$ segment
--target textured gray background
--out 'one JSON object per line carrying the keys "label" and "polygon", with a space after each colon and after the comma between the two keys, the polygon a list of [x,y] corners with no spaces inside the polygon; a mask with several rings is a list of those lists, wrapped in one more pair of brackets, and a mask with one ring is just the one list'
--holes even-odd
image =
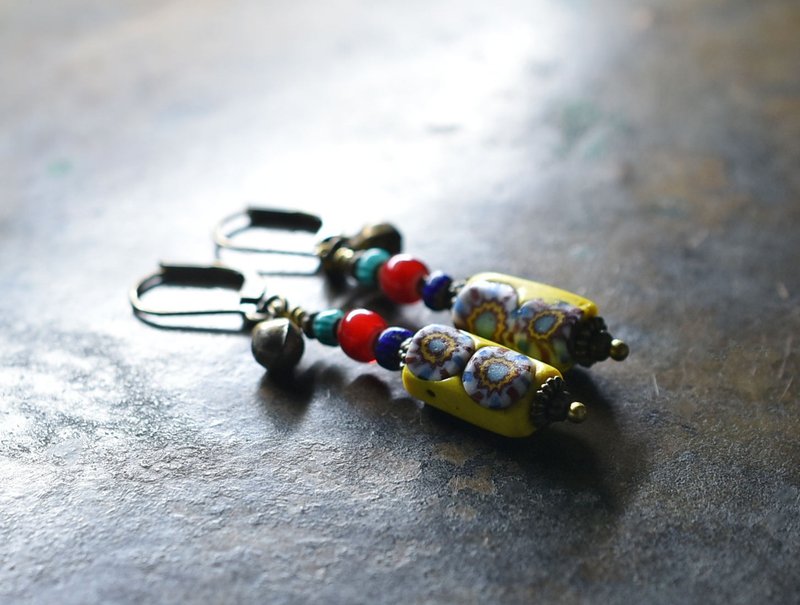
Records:
{"label": "textured gray background", "polygon": [[[0,602],[20,602],[393,602],[798,603],[800,542],[798,447],[800,244],[800,6],[795,2],[730,0],[463,2],[262,2],[255,0],[64,0],[0,3]],[[391,220],[406,234],[406,249],[459,277],[492,269],[560,285],[597,299],[612,329],[632,345],[632,358],[568,376],[573,391],[591,407],[589,421],[510,442],[417,406],[403,391],[397,376],[311,343],[294,382],[276,384],[251,360],[247,336],[157,331],[133,319],[125,290],[159,260],[210,261],[210,225],[248,200],[320,212],[334,228],[353,229],[370,220]],[[341,301],[314,279],[271,284],[312,308]],[[394,321],[417,326],[433,317],[417,307],[394,311]]]}

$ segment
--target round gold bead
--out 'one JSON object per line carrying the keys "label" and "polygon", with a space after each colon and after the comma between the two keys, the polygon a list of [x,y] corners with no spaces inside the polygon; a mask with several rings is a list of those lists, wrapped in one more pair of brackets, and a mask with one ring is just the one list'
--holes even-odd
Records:
{"label": "round gold bead", "polygon": [[610,357],[616,361],[622,361],[627,358],[629,352],[629,348],[627,344],[621,340],[617,339],[612,339],[611,346],[609,352]]}
{"label": "round gold bead", "polygon": [[332,262],[333,266],[342,271],[346,270],[347,266],[353,258],[355,254],[354,250],[346,247],[341,247],[334,252]]}
{"label": "round gold bead", "polygon": [[567,418],[570,422],[577,423],[581,423],[586,419],[587,415],[587,411],[586,407],[583,403],[575,401],[571,403],[568,411]]}

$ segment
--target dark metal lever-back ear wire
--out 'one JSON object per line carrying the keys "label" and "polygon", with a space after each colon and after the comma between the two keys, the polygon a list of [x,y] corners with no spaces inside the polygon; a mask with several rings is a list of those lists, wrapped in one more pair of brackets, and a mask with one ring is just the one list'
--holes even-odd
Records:
{"label": "dark metal lever-back ear wire", "polygon": [[249,207],[244,211],[231,215],[221,220],[217,225],[214,231],[214,240],[217,250],[225,249],[240,252],[305,256],[312,257],[316,256],[313,251],[305,250],[291,250],[239,245],[234,240],[234,236],[254,228],[287,231],[300,231],[315,234],[322,228],[322,220],[317,216],[300,212],[277,210]]}
{"label": "dark metal lever-back ear wire", "polygon": [[[210,331],[241,331],[239,330],[223,330],[215,328],[201,328],[190,326],[179,326],[165,325],[152,320],[157,317],[236,315],[240,316],[243,322],[242,329],[250,327],[256,323],[270,317],[266,309],[269,300],[266,296],[264,284],[259,278],[220,264],[206,266],[160,263],[158,271],[144,277],[132,287],[129,293],[129,299],[135,315],[144,322],[157,327],[164,328]],[[165,286],[195,288],[222,288],[238,291],[238,305],[229,307],[213,306],[209,308],[198,308],[192,309],[163,307],[147,303],[143,298],[146,292]]]}
{"label": "dark metal lever-back ear wire", "polygon": [[360,250],[371,248],[381,248],[397,254],[402,248],[402,237],[395,227],[387,223],[368,225],[352,236],[340,235],[330,236],[319,240],[313,248],[292,249],[238,244],[235,237],[250,230],[258,229],[283,232],[299,232],[311,234],[318,234],[324,225],[322,219],[316,215],[293,211],[248,207],[243,211],[224,218],[217,225],[214,232],[215,253],[218,259],[224,250],[251,254],[289,256],[319,259],[319,264],[311,271],[288,271],[277,267],[260,267],[257,272],[263,275],[314,275],[321,269],[328,271],[334,270],[333,259],[339,249]]}

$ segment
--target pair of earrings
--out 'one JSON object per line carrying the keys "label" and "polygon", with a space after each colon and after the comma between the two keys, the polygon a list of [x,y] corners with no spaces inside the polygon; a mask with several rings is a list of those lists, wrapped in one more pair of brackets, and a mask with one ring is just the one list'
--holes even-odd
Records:
{"label": "pair of earrings", "polygon": [[[437,408],[490,431],[510,437],[525,437],[555,421],[581,422],[587,414],[584,404],[570,401],[561,373],[576,364],[588,366],[608,358],[622,360],[628,355],[628,346],[610,336],[595,304],[583,297],[546,285],[496,273],[482,273],[458,282],[441,271],[429,272],[424,263],[401,252],[401,235],[389,224],[367,226],[354,236],[332,236],[319,241],[314,252],[246,246],[237,243],[237,236],[254,228],[318,233],[323,224],[318,217],[302,213],[252,208],[221,221],[214,234],[218,257],[224,250],[248,253],[314,256],[326,274],[339,279],[350,277],[363,286],[380,289],[392,302],[403,304],[421,301],[434,311],[451,310],[454,327],[434,323],[415,332],[401,327],[389,327],[381,316],[369,309],[329,309],[311,313],[280,296],[269,295],[259,280],[238,269],[219,264],[207,267],[162,265],[159,271],[141,280],[131,291],[131,303],[137,316],[146,321],[151,316],[237,313],[243,320],[243,325],[252,329],[252,351],[257,361],[272,372],[285,372],[294,367],[304,353],[304,337],[341,348],[351,359],[377,363],[388,370],[401,371],[404,388],[413,396]],[[168,310],[151,307],[141,299],[145,292],[162,285],[234,288],[240,294],[238,307],[198,310]]]}

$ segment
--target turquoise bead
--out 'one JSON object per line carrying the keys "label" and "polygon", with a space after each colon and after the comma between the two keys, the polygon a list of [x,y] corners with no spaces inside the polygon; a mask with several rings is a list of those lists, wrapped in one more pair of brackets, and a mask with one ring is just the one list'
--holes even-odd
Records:
{"label": "turquoise bead", "polygon": [[379,268],[388,261],[391,256],[388,251],[378,248],[371,248],[362,252],[355,265],[354,270],[354,276],[359,283],[368,286],[375,286],[377,283],[377,273]]}
{"label": "turquoise bead", "polygon": [[313,333],[317,340],[323,344],[331,346],[338,346],[337,330],[340,320],[344,317],[344,313],[340,310],[327,310],[317,313],[313,320],[312,325]]}

